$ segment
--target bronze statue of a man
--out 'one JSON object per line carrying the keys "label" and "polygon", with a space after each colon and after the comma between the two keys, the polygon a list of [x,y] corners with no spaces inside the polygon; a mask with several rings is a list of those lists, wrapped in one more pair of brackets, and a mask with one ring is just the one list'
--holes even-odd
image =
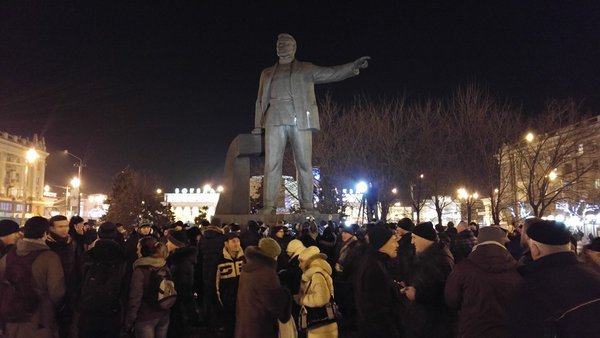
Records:
{"label": "bronze statue of a man", "polygon": [[274,213],[282,177],[282,164],[285,148],[288,140],[292,147],[297,174],[300,203],[302,209],[309,211],[313,209],[312,144],[312,133],[320,130],[319,118],[314,89],[315,84],[340,81],[359,74],[360,69],[367,68],[369,57],[365,56],[346,64],[328,67],[317,66],[311,63],[295,60],[296,41],[290,34],[278,34],[276,49],[279,60],[276,64],[261,71],[255,114],[255,128],[253,133],[262,133],[262,127],[265,131],[264,199],[264,213]]}

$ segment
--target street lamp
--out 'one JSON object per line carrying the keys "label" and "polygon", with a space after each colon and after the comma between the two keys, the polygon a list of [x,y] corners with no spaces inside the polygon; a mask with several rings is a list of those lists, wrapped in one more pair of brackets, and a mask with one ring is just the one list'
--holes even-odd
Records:
{"label": "street lamp", "polygon": [[475,203],[479,198],[479,196],[477,192],[470,194],[469,193],[465,188],[459,188],[457,191],[458,198],[465,201],[467,209],[467,223],[470,223],[471,221],[472,208]]}
{"label": "street lamp", "polygon": [[531,143],[534,139],[535,137],[533,133],[532,132],[528,132],[525,137],[525,140],[529,143]]}
{"label": "street lamp", "polygon": [[162,193],[162,189],[158,188],[156,190],[156,194],[160,194],[159,195]]}
{"label": "street lamp", "polygon": [[21,223],[24,224],[25,214],[27,210],[27,194],[29,170],[29,165],[32,164],[40,157],[35,148],[30,148],[25,155],[26,162],[24,179],[23,184],[24,184],[23,189],[23,207],[22,214]]}
{"label": "street lamp", "polygon": [[77,211],[77,215],[80,215],[80,211],[81,195],[80,188],[81,182],[79,178],[77,177],[73,177],[70,182],[70,185],[75,189],[77,189],[78,193],[78,197],[77,201],[78,201]]}
{"label": "street lamp", "polygon": [[71,185],[78,190],[78,196],[77,213],[80,217],[81,209],[81,191],[80,186],[81,188],[82,168],[86,165],[82,162],[84,161],[79,157],[71,153],[67,150],[66,149],[62,152],[67,155],[72,157],[78,160],[78,162],[74,164],[73,165],[73,166],[78,167],[77,186],[75,186],[73,180]]}

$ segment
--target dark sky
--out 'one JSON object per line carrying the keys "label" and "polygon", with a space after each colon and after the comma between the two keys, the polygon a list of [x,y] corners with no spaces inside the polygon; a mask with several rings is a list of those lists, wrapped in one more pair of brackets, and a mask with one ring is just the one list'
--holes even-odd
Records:
{"label": "dark sky", "polygon": [[528,112],[538,111],[548,97],[584,99],[585,106],[596,114],[600,105],[600,1],[591,1],[313,1],[71,1],[56,2],[20,0],[0,3],[0,130],[29,137],[36,133],[45,137],[48,149],[47,182],[61,186],[77,171],[59,151],[65,148],[87,161],[84,176],[87,191],[108,190],[112,176],[128,164],[163,176],[165,188],[201,186],[220,177],[228,144],[237,134],[252,130],[259,71],[277,61],[274,47],[277,33],[290,32],[298,42],[297,58],[323,65],[345,63],[365,54],[372,56],[370,67],[357,77],[335,84],[319,86],[317,95],[329,92],[341,103],[360,93],[375,97],[405,93],[413,97],[449,95],[459,85],[475,81],[489,88],[493,93],[523,105]]}

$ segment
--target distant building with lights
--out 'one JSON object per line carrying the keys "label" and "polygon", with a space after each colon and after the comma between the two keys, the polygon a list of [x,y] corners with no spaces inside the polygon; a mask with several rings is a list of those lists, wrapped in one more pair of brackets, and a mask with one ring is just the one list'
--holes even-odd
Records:
{"label": "distant building with lights", "polygon": [[49,154],[46,151],[45,140],[35,135],[31,139],[10,134],[6,132],[0,132],[0,218],[12,219],[18,222],[36,215],[44,215],[44,186],[46,159]]}
{"label": "distant building with lights", "polygon": [[203,189],[199,188],[184,188],[182,189],[176,188],[174,193],[164,193],[164,203],[170,203],[175,216],[176,221],[181,221],[185,223],[193,223],[195,218],[203,212],[206,212],[208,218],[213,217],[220,194],[220,193],[209,186],[205,186]]}
{"label": "distant building with lights", "polygon": [[[569,188],[561,192],[546,213],[544,218],[555,219],[581,230],[586,234],[591,233],[595,236],[600,235],[600,116],[591,118],[555,131],[548,132],[539,138],[529,133],[525,140],[503,147],[501,153],[505,154],[500,158],[501,178],[501,185],[508,187],[504,197],[513,218],[520,219],[531,215],[531,209],[527,202],[527,176],[518,173],[523,170],[539,180],[545,180],[550,192],[554,189],[567,186]],[[560,157],[559,163],[551,163],[557,151],[569,151],[566,155]],[[527,167],[528,163],[542,163],[533,170]],[[530,158],[534,155],[540,158],[536,160]],[[552,170],[547,174],[549,165]],[[522,149],[533,149],[528,152]]]}

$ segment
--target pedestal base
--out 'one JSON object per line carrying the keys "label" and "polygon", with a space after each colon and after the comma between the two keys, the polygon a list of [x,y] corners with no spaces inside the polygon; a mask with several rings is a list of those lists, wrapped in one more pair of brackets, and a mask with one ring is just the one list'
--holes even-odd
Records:
{"label": "pedestal base", "polygon": [[279,221],[284,221],[290,224],[301,223],[309,219],[313,219],[318,223],[322,221],[326,222],[331,219],[337,223],[339,223],[339,214],[321,214],[317,212],[308,212],[304,213],[284,214],[265,214],[259,213],[255,214],[233,215],[217,214],[214,216],[220,219],[224,224],[235,223],[242,225],[247,223],[249,220],[260,221],[270,226],[274,225]]}

